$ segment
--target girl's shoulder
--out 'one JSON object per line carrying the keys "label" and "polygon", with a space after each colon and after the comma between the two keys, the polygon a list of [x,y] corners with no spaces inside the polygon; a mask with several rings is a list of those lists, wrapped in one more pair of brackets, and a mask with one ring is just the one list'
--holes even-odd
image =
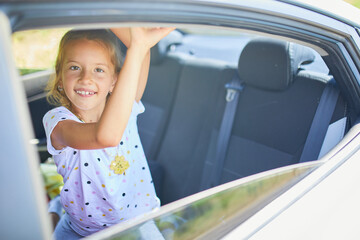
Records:
{"label": "girl's shoulder", "polygon": [[78,118],[72,112],[65,107],[61,106],[50,110],[45,114],[43,118],[43,122],[51,120],[63,120],[67,119],[76,120],[77,122]]}
{"label": "girl's shoulder", "polygon": [[49,114],[64,113],[69,113],[73,115],[75,115],[72,112],[65,107],[64,106],[61,106],[54,108],[48,111],[45,115]]}
{"label": "girl's shoulder", "polygon": [[44,115],[43,120],[43,125],[44,127],[47,140],[47,148],[49,153],[53,155],[59,155],[62,151],[63,153],[64,149],[60,150],[56,150],[52,145],[51,138],[51,134],[56,125],[60,122],[66,120],[80,121],[71,111],[64,107],[57,107],[55,108],[50,110]]}

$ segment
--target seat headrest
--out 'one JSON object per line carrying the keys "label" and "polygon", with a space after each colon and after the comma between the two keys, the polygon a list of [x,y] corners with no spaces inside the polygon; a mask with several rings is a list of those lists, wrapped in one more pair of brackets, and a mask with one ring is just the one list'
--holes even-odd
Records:
{"label": "seat headrest", "polygon": [[314,61],[315,57],[314,53],[308,48],[294,43],[265,38],[258,38],[250,41],[244,48],[240,56],[238,64],[238,68],[240,79],[248,85],[267,90],[284,90],[293,82],[294,76],[298,71],[300,69],[301,65],[310,63]]}
{"label": "seat headrest", "polygon": [[174,31],[173,31],[165,37],[157,44],[153,47],[151,49],[151,59],[152,63],[158,64],[161,63],[164,58],[169,50],[170,46],[174,45],[178,45],[182,43],[183,34],[176,30]]}

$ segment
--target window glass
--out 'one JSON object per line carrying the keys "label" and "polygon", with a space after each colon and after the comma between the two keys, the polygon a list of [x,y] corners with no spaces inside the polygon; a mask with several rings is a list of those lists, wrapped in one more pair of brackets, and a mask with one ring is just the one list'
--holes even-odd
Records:
{"label": "window glass", "polygon": [[[279,64],[288,63],[287,58],[283,58],[285,51],[265,53],[269,58],[255,53],[258,48],[250,48],[250,54],[244,55],[246,60],[239,62],[239,58],[250,41],[265,46],[263,41],[256,42],[257,38],[262,36],[210,29],[202,32],[195,28],[180,31],[154,48],[147,89],[142,100],[147,109],[139,118],[139,133],[148,160],[155,159],[150,167],[158,195],[164,205],[200,191],[200,187],[203,183],[202,176],[211,178],[212,174],[211,156],[216,156],[216,143],[226,99],[226,88],[234,76],[240,75],[240,65],[245,90],[240,92],[241,100],[238,105],[232,130],[222,172],[221,184],[271,169],[298,163],[297,158],[303,147],[313,116],[305,113],[315,112],[317,103],[323,89],[317,75],[310,79],[311,71],[328,75],[328,70],[322,58],[315,50],[307,48],[314,56],[314,61],[307,60],[294,71],[301,88],[284,85],[290,82],[278,77],[272,67],[268,69],[267,61],[259,61],[269,59],[271,64],[279,57]],[[192,239],[201,236],[205,239],[224,234],[240,224],[273,199],[301,179],[320,163],[306,167],[295,168],[242,183],[213,195],[205,194],[204,198],[182,206],[119,234],[115,234],[113,238],[138,239],[146,234],[148,227],[168,239]],[[45,133],[42,124],[42,118],[46,112],[52,108],[46,101],[44,89],[53,72],[42,70],[53,69],[60,39],[68,29],[51,29],[26,31],[13,34],[13,49],[18,69],[24,74],[39,71],[43,72],[22,77],[27,95],[41,162],[51,164],[42,166],[46,189],[50,189],[48,181],[55,186],[57,192],[47,192],[49,198],[58,193],[62,185],[61,177],[52,182],[46,178],[51,174],[58,176],[51,157],[47,154]],[[161,151],[166,148],[166,160],[152,156],[154,149]],[[282,71],[288,73],[288,64],[283,64]],[[313,93],[302,91],[311,88],[317,91]],[[257,77],[259,72],[265,72],[266,76]],[[164,107],[160,99],[167,103],[173,103]],[[196,126],[205,123],[197,132]],[[168,133],[168,129],[174,130],[176,134]],[[186,139],[189,143],[179,141],[177,139]],[[160,134],[164,139],[155,139]],[[161,125],[172,127],[162,129]],[[274,39],[266,39],[266,43]],[[176,118],[177,122],[169,122]],[[314,107],[310,111],[308,106]]]}
{"label": "window glass", "polygon": [[[223,29],[201,28],[182,28],[178,30],[184,34],[183,43],[176,46],[176,51],[186,53],[198,58],[205,58],[223,61],[233,66],[237,65],[239,57],[243,49],[248,42],[254,39],[265,37],[261,35],[251,34],[246,32]],[[314,61],[310,64],[305,64],[301,67],[304,69],[324,74],[328,74],[329,70],[319,53],[310,48],[315,57]]]}
{"label": "window glass", "polygon": [[13,54],[15,58],[16,65],[22,75],[48,69],[54,67],[55,59],[57,54],[58,46],[60,40],[63,35],[69,29],[47,29],[45,30],[30,30],[26,31],[16,32],[12,35]]}
{"label": "window glass", "polygon": [[239,225],[256,212],[282,193],[288,189],[319,166],[322,162],[318,162],[308,165],[284,170],[281,172],[265,175],[251,181],[241,183],[237,186],[229,188],[179,207],[171,211],[167,212],[144,223],[141,223],[131,228],[120,233],[116,233],[107,239],[144,239],[149,233],[162,235],[166,239],[197,239],[195,238],[208,239],[219,238],[223,236]]}

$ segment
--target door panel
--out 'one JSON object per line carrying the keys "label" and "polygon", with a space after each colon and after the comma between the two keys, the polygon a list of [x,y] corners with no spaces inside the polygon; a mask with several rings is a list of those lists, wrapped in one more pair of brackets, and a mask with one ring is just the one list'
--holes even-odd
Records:
{"label": "door panel", "polygon": [[0,11],[0,55],[2,58],[0,62],[0,108],[2,111],[2,115],[0,119],[0,187],[1,194],[0,203],[1,220],[0,229],[0,239],[50,239],[50,221],[47,215],[46,206],[46,197],[41,178],[38,159],[35,146],[31,145],[30,141],[33,137],[32,127],[24,91],[15,66],[11,50],[11,33],[9,21],[4,14]]}

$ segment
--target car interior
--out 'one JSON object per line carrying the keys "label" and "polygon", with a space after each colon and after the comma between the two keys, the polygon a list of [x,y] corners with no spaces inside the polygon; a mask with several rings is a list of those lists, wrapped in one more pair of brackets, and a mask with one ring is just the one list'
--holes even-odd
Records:
{"label": "car interior", "polygon": [[[148,84],[142,100],[146,110],[138,118],[139,132],[151,171],[157,193],[163,205],[217,185],[275,168],[318,159],[339,142],[350,126],[349,111],[346,102],[319,53],[308,47],[295,43],[268,37],[245,34],[223,35],[208,35],[180,29],[173,32],[152,48]],[[41,118],[52,107],[47,103],[44,88],[52,74],[51,70],[24,76],[23,80],[41,162],[45,162],[49,156],[46,151],[46,140]],[[325,127],[322,134],[314,134],[311,130],[319,111],[329,111],[327,119],[317,120]],[[325,108],[321,108],[325,91],[330,88],[334,93]],[[305,153],[307,144],[315,148],[311,154]],[[309,139],[320,143],[315,146]]]}

